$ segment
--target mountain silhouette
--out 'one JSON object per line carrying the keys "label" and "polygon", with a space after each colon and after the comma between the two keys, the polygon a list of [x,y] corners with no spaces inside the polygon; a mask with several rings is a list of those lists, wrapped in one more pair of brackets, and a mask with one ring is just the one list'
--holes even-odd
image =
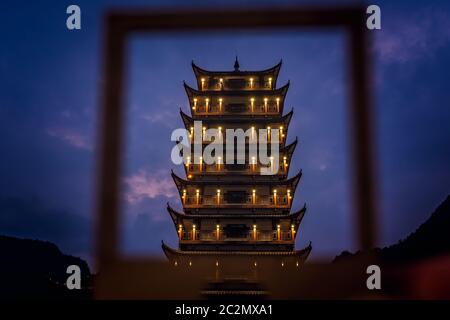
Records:
{"label": "mountain silhouette", "polygon": [[[0,298],[79,299],[90,299],[92,295],[92,276],[87,263],[82,259],[62,253],[56,245],[46,241],[22,239],[6,236],[0,236]],[[420,225],[418,229],[406,238],[391,246],[353,253],[344,251],[334,259],[333,263],[347,262],[362,263],[375,258],[384,263],[398,265],[412,263],[434,257],[450,254],[450,195],[436,209],[427,221]],[[65,284],[68,276],[66,270],[69,265],[75,265],[80,266],[82,290],[68,290]]]}
{"label": "mountain silhouette", "polygon": [[[91,274],[87,263],[82,259],[68,255],[62,253],[56,245],[52,243],[38,240],[22,239],[6,236],[0,236],[0,298],[37,298],[42,299],[49,298],[68,299],[66,298],[82,299],[90,297],[90,292]],[[71,265],[78,265],[81,271],[81,290],[69,290],[66,286],[66,280],[70,275],[66,273],[67,267]]]}
{"label": "mountain silhouette", "polygon": [[333,262],[342,262],[352,260],[363,260],[369,257],[375,257],[386,263],[401,264],[414,262],[446,254],[450,254],[450,194],[435,210],[429,219],[425,222],[414,232],[409,235],[406,239],[402,240],[395,244],[384,248],[378,248],[368,251],[359,251],[353,254],[347,251],[343,252],[334,259]]}

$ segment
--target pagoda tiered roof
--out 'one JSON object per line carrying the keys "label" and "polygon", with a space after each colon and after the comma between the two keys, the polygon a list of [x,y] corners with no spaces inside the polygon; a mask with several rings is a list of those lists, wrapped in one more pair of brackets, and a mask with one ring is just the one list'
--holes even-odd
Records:
{"label": "pagoda tiered roof", "polygon": [[[250,180],[244,183],[241,181],[221,181],[221,185],[247,185],[251,186],[256,185],[282,186],[290,186],[294,192],[298,184],[302,175],[302,169],[296,175],[288,179],[276,180]],[[217,181],[199,180],[187,180],[183,179],[175,174],[172,169],[171,175],[177,187],[180,192],[184,189],[185,186],[192,185],[217,185]]]}
{"label": "pagoda tiered roof", "polygon": [[210,71],[202,68],[198,66],[192,61],[191,65],[198,82],[199,89],[201,85],[200,78],[207,76],[213,77],[228,76],[271,76],[273,79],[273,83],[276,84],[280,69],[282,65],[282,60],[280,59],[279,63],[272,67],[267,69],[255,71],[245,71],[239,70],[239,64],[235,70],[219,71]]}
{"label": "pagoda tiered roof", "polygon": [[[274,123],[282,125],[287,129],[293,115],[293,108],[287,113],[283,116],[269,116],[271,117],[263,116],[251,116],[251,119],[236,118],[236,115],[229,115],[225,117],[221,115],[200,116],[196,116],[192,117],[183,112],[180,107],[180,114],[186,129],[189,130],[195,120],[201,120],[207,122],[208,124],[212,124],[219,123],[217,124],[226,123],[239,123],[251,121],[253,123],[261,124],[263,125],[267,124]],[[286,133],[287,136],[287,130]]]}
{"label": "pagoda tiered roof", "polygon": [[247,96],[256,96],[261,95],[274,96],[274,95],[282,97],[284,99],[286,95],[290,85],[290,80],[285,85],[276,89],[272,90],[244,90],[240,89],[232,90],[203,90],[199,91],[191,87],[185,82],[183,82],[185,89],[190,101],[195,97],[210,96],[238,95]]}
{"label": "pagoda tiered roof", "polygon": [[209,256],[213,257],[222,256],[247,256],[251,257],[258,256],[279,256],[286,257],[290,256],[297,257],[303,260],[306,260],[312,249],[312,245],[310,241],[309,245],[305,248],[300,250],[288,251],[190,251],[173,249],[167,245],[162,241],[162,247],[167,258],[171,260],[172,258],[182,256]]}
{"label": "pagoda tiered roof", "polygon": [[[306,204],[300,209],[292,213],[278,213],[260,214],[246,213],[238,214],[239,218],[246,219],[257,219],[262,217],[266,218],[275,219],[285,219],[290,220],[292,224],[296,225],[296,232],[307,210]],[[180,219],[199,219],[203,218],[208,219],[236,219],[237,215],[223,214],[197,214],[193,215],[188,213],[178,211],[171,207],[169,203],[167,203],[167,209],[174,223],[175,227],[177,227],[179,223]]]}
{"label": "pagoda tiered roof", "polygon": [[[284,114],[284,105],[290,82],[277,89],[277,81],[282,62],[268,69],[257,71],[242,71],[236,56],[233,71],[211,71],[203,69],[192,63],[198,90],[183,82],[188,97],[191,115],[186,114],[180,107],[180,116],[191,137],[201,137],[201,150],[210,142],[207,129],[216,129],[223,134],[223,154],[228,151],[245,153],[242,163],[227,163],[228,158],[218,153],[216,162],[210,163],[207,156],[197,154],[195,148],[183,148],[185,179],[175,174],[172,169],[171,175],[180,195],[183,211],[176,211],[167,202],[167,209],[178,235],[179,249],[174,249],[162,243],[164,254],[176,265],[192,265],[192,260],[214,260],[216,268],[226,260],[235,261],[230,257],[235,257],[255,267],[259,261],[272,262],[299,266],[308,256],[312,248],[311,244],[302,250],[295,250],[295,240],[307,206],[295,211],[291,211],[296,190],[302,175],[302,171],[289,178],[289,168],[299,139],[287,144],[288,132],[294,109]],[[268,148],[270,160],[267,164],[254,154],[255,140],[245,138],[245,147],[239,145],[239,151],[234,148],[227,150],[227,129],[251,130],[251,138],[259,137],[258,129],[279,130],[280,140],[275,139],[273,134],[267,134],[267,141],[257,139],[259,143],[276,143]],[[278,170],[274,175],[265,175],[264,168]],[[193,123],[199,120],[204,121],[200,128]],[[270,151],[275,146],[278,153]]]}

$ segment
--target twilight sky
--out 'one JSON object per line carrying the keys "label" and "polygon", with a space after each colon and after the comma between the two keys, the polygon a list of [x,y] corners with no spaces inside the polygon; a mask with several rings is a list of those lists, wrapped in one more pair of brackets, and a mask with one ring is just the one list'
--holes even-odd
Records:
{"label": "twilight sky", "polygon": [[[125,254],[146,253],[161,255],[160,240],[176,246],[176,234],[165,207],[168,200],[173,207],[180,208],[179,198],[169,174],[172,168],[181,175],[183,170],[170,162],[170,132],[182,125],[178,108],[188,112],[188,103],[182,84],[183,80],[194,87],[194,78],[190,64],[192,59],[205,69],[231,69],[236,53],[244,70],[266,69],[283,59],[278,85],[291,81],[285,109],[295,108],[287,141],[298,136],[300,143],[295,153],[291,175],[302,167],[303,173],[294,204],[294,210],[307,202],[308,209],[297,240],[297,247],[303,247],[311,240],[313,244],[311,259],[330,259],[342,251],[355,248],[352,236],[348,135],[346,119],[347,96],[345,54],[345,34],[338,30],[317,32],[212,33],[183,35],[134,36],[129,42],[127,104],[127,148],[124,152],[125,164],[123,179],[122,246]],[[0,51],[0,234],[53,241],[64,251],[91,260],[97,121],[101,81],[102,14],[106,8],[128,4],[173,5],[200,5],[203,1],[95,1],[41,1],[34,3],[17,1],[0,4],[0,27],[2,39]],[[450,68],[450,5],[444,1],[376,1],[382,10],[382,31],[373,31],[373,81],[378,164],[379,200],[381,233],[379,245],[392,244],[415,230],[450,192],[450,80],[447,72]],[[68,31],[65,27],[65,8],[72,3],[80,5],[82,12],[82,31]],[[234,6],[267,5],[271,1],[236,1]],[[210,6],[232,5],[234,1],[208,1]]]}

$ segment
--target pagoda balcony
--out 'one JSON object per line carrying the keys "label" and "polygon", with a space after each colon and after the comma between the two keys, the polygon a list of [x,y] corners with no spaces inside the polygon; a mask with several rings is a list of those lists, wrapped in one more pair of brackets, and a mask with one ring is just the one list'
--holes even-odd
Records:
{"label": "pagoda balcony", "polygon": [[252,194],[241,202],[227,202],[224,196],[219,197],[216,195],[214,196],[182,196],[183,206],[185,208],[191,209],[200,208],[231,208],[235,207],[248,208],[285,208],[290,209],[292,202],[291,196],[287,195],[267,196],[257,196],[255,199]]}
{"label": "pagoda balcony", "polygon": [[[235,164],[231,165],[215,164],[210,165],[202,164],[190,164],[185,166],[186,171],[187,175],[192,174],[196,176],[201,175],[205,175],[205,177],[210,174],[219,177],[223,176],[226,177],[230,175],[237,175],[235,174],[250,176],[259,176],[262,168],[270,168],[267,166],[263,166],[259,164]],[[286,176],[288,173],[289,162],[284,158],[279,165],[279,169],[277,173],[272,176]],[[267,178],[267,176],[263,176],[263,178]]]}
{"label": "pagoda balcony", "polygon": [[261,89],[249,90],[202,90],[198,91],[190,87],[185,82],[184,84],[189,100],[190,107],[193,113],[198,112],[208,113],[209,112],[228,112],[236,114],[256,112],[263,112],[267,113],[270,109],[282,113],[285,101],[285,97],[289,87],[289,81],[285,86],[272,90]]}
{"label": "pagoda balcony", "polygon": [[255,233],[251,231],[238,237],[227,237],[225,232],[220,231],[218,235],[217,231],[196,231],[195,240],[194,239],[192,231],[182,232],[182,236],[179,243],[192,243],[213,242],[216,244],[225,244],[229,242],[243,241],[247,243],[252,243],[257,244],[263,242],[273,243],[274,241],[278,243],[287,242],[292,243],[295,239],[291,231],[282,231],[278,232],[275,230],[271,231],[259,231]]}
{"label": "pagoda balcony", "polygon": [[278,115],[280,111],[280,107],[279,104],[256,105],[248,104],[229,104],[223,105],[219,104],[215,105],[198,105],[192,107],[192,114],[195,116],[203,116],[226,115],[237,115],[235,114],[244,115]]}
{"label": "pagoda balcony", "polygon": [[252,77],[248,77],[247,79],[228,79],[223,80],[222,78],[206,80],[200,82],[200,90],[205,91],[219,91],[226,90],[230,91],[241,90],[274,90],[273,81],[268,79],[261,81],[256,80]]}
{"label": "pagoda balcony", "polygon": [[199,90],[213,90],[217,91],[226,90],[273,90],[276,86],[278,76],[282,63],[281,61],[273,67],[264,70],[254,71],[243,71],[239,70],[239,64],[236,58],[233,71],[209,71],[199,67],[192,61],[192,67],[197,80],[197,83]]}

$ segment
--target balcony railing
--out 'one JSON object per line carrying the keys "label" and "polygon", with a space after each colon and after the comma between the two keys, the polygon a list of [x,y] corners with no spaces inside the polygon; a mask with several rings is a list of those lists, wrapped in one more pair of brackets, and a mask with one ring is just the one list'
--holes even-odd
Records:
{"label": "balcony railing", "polygon": [[192,242],[197,241],[214,242],[221,241],[225,242],[230,241],[244,241],[267,242],[271,242],[275,243],[278,241],[293,241],[292,231],[280,231],[279,236],[280,237],[278,240],[278,234],[276,230],[272,231],[257,231],[256,235],[256,239],[253,231],[250,231],[241,237],[229,237],[227,238],[225,233],[221,230],[219,233],[219,237],[217,237],[217,231],[206,231],[204,232],[196,231],[195,241],[193,238],[193,231],[186,231],[182,232],[182,241],[188,241]]}
{"label": "balcony railing", "polygon": [[276,104],[268,103],[267,106],[261,105],[255,103],[253,107],[249,104],[245,104],[240,108],[230,108],[231,104],[225,105],[224,103],[221,107],[220,104],[205,106],[207,105],[197,105],[193,111],[194,115],[216,115],[237,114],[235,113],[244,114],[249,114],[249,115],[253,114],[257,115],[272,114],[276,114],[279,112],[279,108]]}
{"label": "balcony railing", "polygon": [[290,208],[290,202],[287,195],[267,196],[255,196],[254,200],[253,195],[249,195],[243,202],[235,203],[226,201],[224,195],[216,196],[200,196],[182,196],[183,204],[185,208],[215,207],[217,208],[236,207],[247,207],[252,208],[257,207],[280,208]]}
{"label": "balcony railing", "polygon": [[[189,175],[190,173],[197,174],[211,173],[214,174],[229,174],[235,173],[252,175],[253,174],[260,174],[262,168],[268,168],[267,166],[263,166],[259,164],[251,165],[253,164],[243,164],[238,166],[232,167],[227,165],[221,164],[220,165],[216,164],[209,165],[203,164],[200,166],[200,164],[190,164],[186,166],[187,172]],[[281,163],[279,166],[278,174],[286,174],[288,166]]]}
{"label": "balcony railing", "polygon": [[228,80],[223,81],[215,80],[210,80],[209,82],[205,82],[203,86],[203,90],[221,91],[222,90],[269,90],[273,89],[273,82],[269,81],[265,81],[261,83],[258,79],[252,82],[249,80],[242,79],[244,80],[239,83],[233,83]]}

